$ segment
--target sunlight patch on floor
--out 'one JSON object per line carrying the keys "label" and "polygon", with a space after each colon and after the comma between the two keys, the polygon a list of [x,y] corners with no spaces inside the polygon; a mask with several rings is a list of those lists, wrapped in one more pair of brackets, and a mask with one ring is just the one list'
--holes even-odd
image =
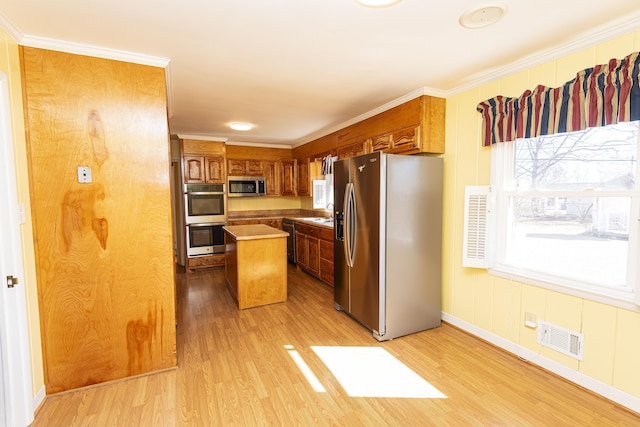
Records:
{"label": "sunlight patch on floor", "polygon": [[317,392],[326,392],[326,390],[312,371],[306,363],[292,345],[284,345],[288,352],[290,356],[296,364],[307,380],[313,389]]}
{"label": "sunlight patch on floor", "polygon": [[447,397],[384,349],[379,347],[311,346],[312,349],[330,370],[348,394],[353,397],[421,398],[443,398]]}

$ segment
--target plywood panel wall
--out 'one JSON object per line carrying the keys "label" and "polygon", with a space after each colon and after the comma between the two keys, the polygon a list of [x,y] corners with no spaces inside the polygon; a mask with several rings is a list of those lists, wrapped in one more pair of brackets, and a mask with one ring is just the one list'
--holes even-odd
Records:
{"label": "plywood panel wall", "polygon": [[[173,262],[169,169],[170,165],[164,69],[25,47],[23,51],[23,70],[37,270],[47,394],[175,366],[175,280]],[[78,183],[77,166],[89,166],[92,173],[92,183]]]}

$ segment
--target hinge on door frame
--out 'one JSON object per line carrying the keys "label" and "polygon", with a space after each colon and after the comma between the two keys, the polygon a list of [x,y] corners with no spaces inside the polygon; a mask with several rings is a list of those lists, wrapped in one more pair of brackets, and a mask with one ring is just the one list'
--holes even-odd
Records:
{"label": "hinge on door frame", "polygon": [[12,288],[16,286],[19,282],[17,277],[9,276],[6,277],[7,281],[7,286],[8,288]]}

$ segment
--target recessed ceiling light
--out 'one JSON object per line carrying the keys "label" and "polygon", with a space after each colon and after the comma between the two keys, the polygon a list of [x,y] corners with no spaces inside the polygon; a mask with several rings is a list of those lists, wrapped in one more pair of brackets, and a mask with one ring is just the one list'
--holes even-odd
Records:
{"label": "recessed ceiling light", "polygon": [[355,1],[362,5],[368,7],[377,8],[381,8],[390,6],[401,1],[402,0],[357,0]]}
{"label": "recessed ceiling light", "polygon": [[490,5],[468,11],[461,16],[459,20],[460,24],[464,27],[473,29],[485,27],[493,24],[499,21],[503,17],[506,12],[506,8],[498,5]]}
{"label": "recessed ceiling light", "polygon": [[234,122],[230,124],[230,127],[235,130],[242,131],[247,131],[252,129],[253,127],[254,126],[248,123]]}

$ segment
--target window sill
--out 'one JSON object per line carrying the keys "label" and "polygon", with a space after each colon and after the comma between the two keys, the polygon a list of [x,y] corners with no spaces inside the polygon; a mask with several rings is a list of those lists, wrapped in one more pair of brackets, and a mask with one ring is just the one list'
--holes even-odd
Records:
{"label": "window sill", "polygon": [[565,285],[553,282],[543,277],[534,277],[527,272],[517,269],[504,266],[500,266],[487,269],[490,275],[491,275],[515,281],[553,291],[616,307],[636,312],[640,312],[640,306],[633,301],[633,296],[625,297],[622,292],[619,292],[620,296],[614,294],[616,291],[612,291],[611,295],[606,295],[594,292],[584,289],[579,289]]}

